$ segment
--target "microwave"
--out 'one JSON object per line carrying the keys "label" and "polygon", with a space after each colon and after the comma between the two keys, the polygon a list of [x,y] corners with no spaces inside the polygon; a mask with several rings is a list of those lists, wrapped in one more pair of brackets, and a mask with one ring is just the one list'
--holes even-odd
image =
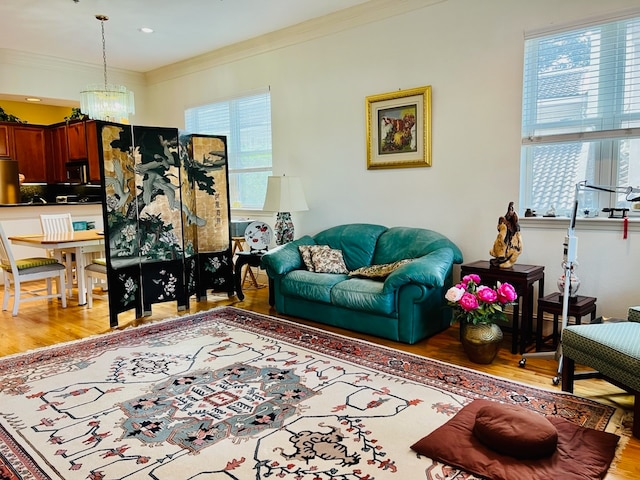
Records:
{"label": "microwave", "polygon": [[66,181],[70,183],[79,184],[84,184],[88,183],[88,161],[75,161],[73,162],[67,162],[65,166],[66,170]]}

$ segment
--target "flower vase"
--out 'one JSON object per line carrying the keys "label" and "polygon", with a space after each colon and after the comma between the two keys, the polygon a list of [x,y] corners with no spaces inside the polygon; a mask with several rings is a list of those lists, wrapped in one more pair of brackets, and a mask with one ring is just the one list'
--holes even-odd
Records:
{"label": "flower vase", "polygon": [[461,322],[461,341],[465,352],[470,360],[475,363],[482,364],[490,364],[495,358],[500,348],[503,337],[502,331],[498,325],[493,323],[485,324],[472,324]]}

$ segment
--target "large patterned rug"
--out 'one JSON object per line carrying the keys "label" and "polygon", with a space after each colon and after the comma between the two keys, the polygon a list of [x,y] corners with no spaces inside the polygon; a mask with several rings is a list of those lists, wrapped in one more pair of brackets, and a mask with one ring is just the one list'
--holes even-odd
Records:
{"label": "large patterned rug", "polygon": [[255,479],[328,480],[474,478],[467,474],[418,455],[408,447],[445,422],[473,399],[481,398],[516,404],[602,431],[609,427],[616,412],[613,408],[569,395],[537,389],[432,360],[231,307],[222,308],[0,359],[0,479],[201,479]]}

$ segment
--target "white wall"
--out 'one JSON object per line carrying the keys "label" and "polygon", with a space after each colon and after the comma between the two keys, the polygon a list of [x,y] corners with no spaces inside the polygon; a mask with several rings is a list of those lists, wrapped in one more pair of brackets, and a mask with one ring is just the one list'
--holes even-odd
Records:
{"label": "white wall", "polygon": [[[182,73],[147,75],[146,102],[134,119],[134,123],[183,127],[185,108],[270,86],[272,97],[274,173],[301,176],[310,210],[294,215],[298,236],[341,223],[359,222],[426,227],[446,234],[460,246],[467,261],[489,258],[488,252],[495,238],[497,218],[505,213],[509,201],[518,201],[523,41],[524,32],[573,23],[638,7],[638,0],[448,0],[433,4],[425,0],[425,7],[379,21],[361,24],[354,18],[352,28],[260,53],[197,68],[191,61]],[[429,168],[395,169],[371,171],[366,169],[365,96],[421,86],[432,85],[433,166]],[[637,223],[632,226],[628,240],[622,240],[619,220],[603,225],[582,222],[578,225],[581,294],[598,297],[598,314],[625,317],[627,306],[640,303],[633,270],[640,264]],[[518,262],[542,265],[547,269],[546,293],[551,293],[561,272],[562,243],[569,221],[537,222],[521,221],[525,251]],[[0,93],[4,82],[0,73]]]}
{"label": "white wall", "polygon": [[[0,48],[0,93],[7,95],[15,95],[21,97],[33,96],[42,98],[44,103],[53,100],[55,105],[79,106],[80,98],[80,92],[90,84],[101,83],[103,79],[103,67],[99,65],[89,65],[71,61],[23,52],[17,50]],[[117,69],[109,69],[109,83],[122,84],[134,92],[136,103],[136,114],[131,117],[130,122],[136,124],[145,124],[152,121],[146,114],[146,82],[143,74]],[[19,38],[16,49],[20,47]]]}
{"label": "white wall", "polygon": [[[149,99],[155,108],[152,116],[168,124],[182,124],[184,108],[270,85],[272,96],[274,173],[301,176],[310,210],[295,215],[298,236],[341,223],[359,222],[426,227],[445,233],[462,248],[466,261],[486,258],[495,238],[497,219],[506,212],[508,201],[518,201],[519,174],[523,40],[525,32],[578,21],[639,6],[636,0],[536,0],[450,0],[418,10],[295,45],[149,85]],[[432,85],[433,167],[368,171],[366,167],[365,96],[425,85]],[[610,230],[586,230],[582,223],[578,226],[581,294],[598,297],[598,313],[610,316],[625,316],[629,304],[640,304],[632,266],[640,264],[637,228],[623,241],[618,221]],[[540,226],[522,221],[524,251],[519,262],[546,266],[546,294],[556,290],[556,280],[561,273],[562,244],[569,221]]]}

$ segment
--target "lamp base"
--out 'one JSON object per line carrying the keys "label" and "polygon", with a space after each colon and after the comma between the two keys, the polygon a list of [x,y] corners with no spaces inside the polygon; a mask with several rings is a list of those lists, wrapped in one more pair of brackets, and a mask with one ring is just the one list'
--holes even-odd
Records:
{"label": "lamp base", "polygon": [[278,212],[276,217],[275,230],[275,239],[277,245],[282,245],[293,241],[294,237],[294,227],[291,216],[291,212]]}

